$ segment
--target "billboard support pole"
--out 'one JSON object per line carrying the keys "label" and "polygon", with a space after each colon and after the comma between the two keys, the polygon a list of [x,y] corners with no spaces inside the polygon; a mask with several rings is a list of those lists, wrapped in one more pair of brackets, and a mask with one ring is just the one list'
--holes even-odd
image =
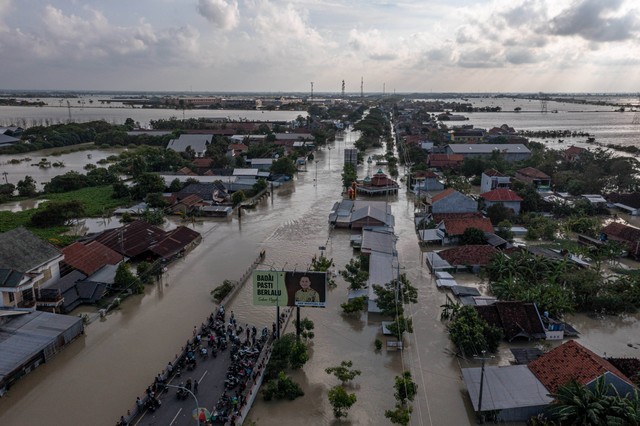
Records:
{"label": "billboard support pole", "polygon": [[298,305],[296,308],[296,334],[298,341],[300,338],[301,331],[300,320],[300,308]]}
{"label": "billboard support pole", "polygon": [[276,339],[279,339],[280,337],[280,308],[278,304],[276,311]]}

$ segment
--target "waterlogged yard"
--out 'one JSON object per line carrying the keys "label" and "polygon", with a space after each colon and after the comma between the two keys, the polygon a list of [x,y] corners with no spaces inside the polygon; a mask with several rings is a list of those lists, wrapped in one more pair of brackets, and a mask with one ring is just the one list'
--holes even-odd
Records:
{"label": "waterlogged yard", "polygon": [[66,245],[78,237],[62,235],[69,231],[70,226],[61,226],[43,227],[35,226],[32,222],[32,218],[36,213],[44,211],[48,205],[55,203],[64,203],[76,201],[83,207],[83,217],[103,217],[110,214],[113,209],[122,206],[127,205],[131,202],[129,198],[113,198],[113,188],[110,184],[106,186],[90,187],[64,193],[50,193],[35,198],[46,201],[39,204],[37,208],[17,212],[5,211],[0,211],[0,232],[4,232],[21,226],[25,227],[40,237],[58,245]]}

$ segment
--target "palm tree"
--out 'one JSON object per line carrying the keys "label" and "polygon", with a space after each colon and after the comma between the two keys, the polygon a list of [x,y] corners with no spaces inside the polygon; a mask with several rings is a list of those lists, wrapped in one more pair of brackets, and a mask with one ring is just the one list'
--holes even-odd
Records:
{"label": "palm tree", "polygon": [[625,408],[615,389],[610,383],[606,383],[604,376],[600,376],[592,389],[578,383],[574,380],[559,388],[556,393],[551,395],[555,400],[552,404],[552,412],[561,424],[590,426],[621,425],[630,424],[624,421]]}

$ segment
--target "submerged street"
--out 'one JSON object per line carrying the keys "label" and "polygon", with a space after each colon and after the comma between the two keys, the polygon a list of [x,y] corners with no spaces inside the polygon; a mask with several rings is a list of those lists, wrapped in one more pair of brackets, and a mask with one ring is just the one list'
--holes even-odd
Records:
{"label": "submerged street", "polygon": [[[275,190],[275,194],[238,218],[189,224],[203,234],[203,242],[192,252],[171,266],[159,284],[147,287],[144,295],[126,298],[120,309],[89,325],[84,335],[53,359],[22,379],[0,401],[0,425],[69,425],[74,424],[113,425],[135,402],[154,378],[179,351],[195,325],[202,323],[214,308],[209,292],[226,279],[237,280],[261,250],[266,250],[265,268],[306,269],[321,245],[326,247],[325,255],[335,260],[337,270],[342,269],[354,254],[349,242],[349,230],[331,230],[327,222],[329,211],[340,196],[343,149],[351,145],[358,135],[347,133],[346,137],[316,155],[317,163],[309,163],[307,172],[300,172],[295,181]],[[401,270],[419,290],[419,303],[406,307],[413,320],[414,333],[406,336],[406,351],[375,351],[374,340],[381,337],[380,317],[374,315],[351,318],[342,316],[340,304],[346,301],[347,289],[342,277],[336,277],[337,287],[328,293],[326,309],[305,308],[301,317],[309,317],[315,324],[310,361],[292,376],[303,388],[305,396],[294,401],[265,402],[258,398],[248,417],[257,424],[286,426],[302,424],[333,424],[333,414],[327,398],[327,390],[338,383],[323,370],[349,359],[362,373],[347,390],[359,398],[349,412],[348,420],[351,425],[388,424],[383,411],[393,408],[393,380],[402,370],[410,370],[418,386],[411,425],[456,425],[473,424],[475,419],[461,379],[459,360],[451,355],[450,344],[444,325],[439,321],[440,306],[445,300],[445,292],[437,289],[422,259],[413,225],[413,202],[403,186],[398,196],[388,197],[396,222],[395,230]],[[626,343],[636,342],[640,330],[636,316],[597,320],[580,315],[569,319],[582,334],[581,343],[600,354],[637,355]],[[275,308],[252,306],[251,287],[249,282],[226,308],[234,311],[239,324],[269,326],[275,320]],[[359,178],[367,174],[367,164],[359,167]],[[506,357],[495,358],[494,363],[506,363]]]}

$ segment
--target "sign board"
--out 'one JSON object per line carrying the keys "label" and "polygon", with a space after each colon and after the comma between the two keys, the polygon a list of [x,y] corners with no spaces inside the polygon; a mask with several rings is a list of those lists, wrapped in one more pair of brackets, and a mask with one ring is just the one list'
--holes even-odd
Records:
{"label": "sign board", "polygon": [[253,285],[253,304],[263,306],[289,306],[312,307],[325,307],[327,291],[327,281],[326,272],[307,272],[259,270],[255,270],[252,277]]}

